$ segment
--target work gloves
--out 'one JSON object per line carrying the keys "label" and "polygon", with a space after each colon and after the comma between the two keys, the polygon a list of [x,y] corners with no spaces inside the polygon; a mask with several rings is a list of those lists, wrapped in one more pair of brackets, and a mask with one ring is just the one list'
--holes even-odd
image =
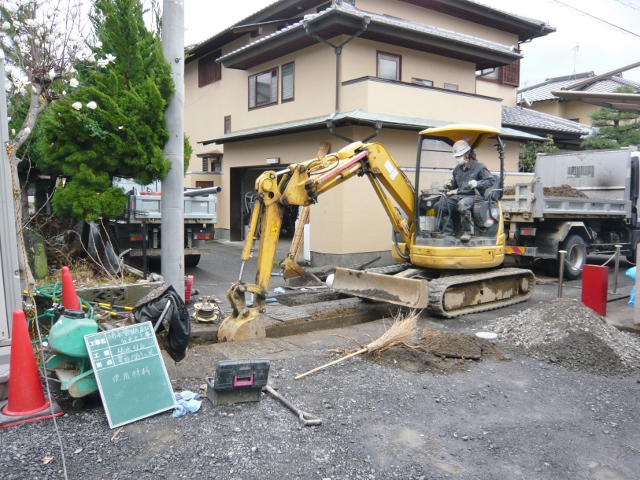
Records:
{"label": "work gloves", "polygon": [[447,190],[453,189],[452,188],[452,182],[451,180],[447,180],[444,184],[444,189]]}
{"label": "work gloves", "polygon": [[469,188],[476,188],[478,184],[479,183],[475,180],[470,180],[467,185],[468,185]]}

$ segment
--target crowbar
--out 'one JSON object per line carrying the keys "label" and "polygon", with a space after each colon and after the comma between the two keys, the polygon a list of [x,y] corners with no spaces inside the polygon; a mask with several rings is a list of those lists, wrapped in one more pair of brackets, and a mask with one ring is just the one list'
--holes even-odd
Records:
{"label": "crowbar", "polygon": [[305,426],[318,426],[322,424],[322,419],[299,409],[291,404],[291,403],[274,390],[273,388],[268,385],[262,388],[269,394],[278,400],[287,407],[295,413],[296,413],[304,425]]}

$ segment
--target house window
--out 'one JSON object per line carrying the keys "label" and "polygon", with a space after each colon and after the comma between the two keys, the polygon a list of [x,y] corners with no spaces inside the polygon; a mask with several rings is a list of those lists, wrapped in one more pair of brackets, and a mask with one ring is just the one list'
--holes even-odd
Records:
{"label": "house window", "polygon": [[413,77],[415,78],[412,78],[412,83],[424,86],[427,86],[432,87],[433,85],[433,81],[424,79],[417,78]]}
{"label": "house window", "polygon": [[221,64],[215,61],[220,55],[220,50],[214,53],[198,60],[198,66],[199,87],[203,87],[209,84],[215,83],[217,81],[221,80]]}
{"label": "house window", "polygon": [[377,76],[380,78],[398,81],[400,80],[401,66],[401,57],[399,56],[382,52],[378,52],[377,57]]}
{"label": "house window", "polygon": [[288,101],[292,101],[294,98],[294,64],[290,63],[282,66],[282,102]]}
{"label": "house window", "polygon": [[228,134],[231,133],[231,116],[225,116],[224,119],[224,134]]}
{"label": "house window", "polygon": [[209,159],[210,158],[206,157],[202,159],[202,171],[204,172],[208,172],[209,170]]}
{"label": "house window", "polygon": [[487,80],[491,80],[503,84],[515,86],[519,86],[520,66],[520,61],[518,59],[510,65],[488,69],[481,70],[476,72],[477,77]]}
{"label": "house window", "polygon": [[500,70],[500,68],[489,68],[491,69],[486,69],[480,70],[476,72],[476,75],[484,79],[499,80]]}
{"label": "house window", "polygon": [[454,84],[446,83],[444,83],[444,89],[454,91],[458,91],[458,85]]}
{"label": "house window", "polygon": [[277,103],[278,99],[278,94],[277,90],[278,82],[278,68],[272,70],[260,73],[249,77],[249,109]]}

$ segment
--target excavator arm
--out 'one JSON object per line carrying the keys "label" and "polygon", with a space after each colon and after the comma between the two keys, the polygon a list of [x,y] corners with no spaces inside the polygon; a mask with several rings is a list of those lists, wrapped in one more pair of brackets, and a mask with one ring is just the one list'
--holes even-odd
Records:
{"label": "excavator arm", "polygon": [[[252,212],[249,230],[242,255],[242,265],[239,279],[226,293],[233,310],[231,315],[224,320],[218,332],[219,341],[240,340],[265,336],[264,322],[260,315],[264,315],[268,287],[281,228],[284,208],[291,205],[304,206],[316,203],[318,196],[352,178],[366,176],[369,180],[391,222],[393,230],[402,237],[406,249],[412,243],[415,194],[412,184],[393,159],[384,146],[378,143],[355,142],[336,152],[290,166],[280,172],[266,171],[255,182],[256,199]],[[260,243],[257,260],[257,271],[254,285],[243,282],[244,265],[252,257],[253,243],[260,228]],[[247,305],[246,293],[253,293],[253,305]],[[409,252],[399,252],[407,256]]]}

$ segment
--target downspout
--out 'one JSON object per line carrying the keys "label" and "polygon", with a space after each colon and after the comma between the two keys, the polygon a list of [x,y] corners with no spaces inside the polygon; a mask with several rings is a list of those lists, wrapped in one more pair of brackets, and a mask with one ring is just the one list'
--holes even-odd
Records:
{"label": "downspout", "polygon": [[[363,25],[362,29],[339,45],[335,45],[311,32],[311,26],[309,20],[305,19],[302,21],[306,34],[310,36],[318,41],[327,45],[334,49],[336,61],[335,98],[335,108],[332,117],[336,115],[339,111],[339,97],[340,75],[340,58],[343,47],[348,43],[359,36],[366,31],[367,27],[371,20],[370,16],[365,16],[363,19]],[[333,122],[330,118],[327,123],[329,129],[332,135],[336,136],[351,143],[352,141],[335,133],[333,130]]]}
{"label": "downspout", "polygon": [[340,68],[340,57],[342,49],[345,45],[365,32],[371,19],[368,15],[363,18],[363,28],[358,32],[339,45],[333,45],[333,44],[311,32],[311,26],[308,20],[303,20],[303,24],[306,34],[320,42],[325,44],[333,48],[336,56],[336,82],[335,105],[334,115],[338,113],[339,109],[339,90]]}

